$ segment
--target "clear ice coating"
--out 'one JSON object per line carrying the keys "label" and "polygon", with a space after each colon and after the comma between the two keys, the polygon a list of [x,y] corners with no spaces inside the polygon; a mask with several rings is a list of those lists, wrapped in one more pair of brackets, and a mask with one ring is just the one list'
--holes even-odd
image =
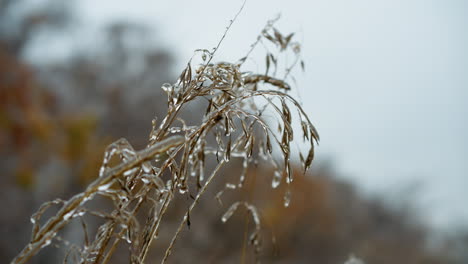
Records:
{"label": "clear ice coating", "polygon": [[73,216],[74,218],[75,210],[70,210],[70,211],[66,213],[63,217],[64,220],[66,221],[72,218]]}
{"label": "clear ice coating", "polygon": [[258,227],[260,226],[260,218],[256,207],[250,204],[249,205],[248,203],[247,208],[250,212],[254,220],[255,225]]}
{"label": "clear ice coating", "polygon": [[161,178],[157,177],[152,177],[153,182],[156,186],[161,192],[165,190],[166,190],[164,181]]}
{"label": "clear ice coating", "polygon": [[[288,207],[291,201],[289,160],[292,135],[290,111],[282,96],[270,91],[262,91],[263,87],[257,88],[257,81],[286,89],[277,83],[282,81],[274,79],[272,83],[261,78],[269,78],[267,69],[265,75],[254,75],[238,70],[241,64],[219,63],[211,63],[212,53],[203,49],[202,60],[209,60],[196,75],[196,79],[192,79],[190,64],[175,84],[165,84],[160,88],[168,94],[168,114],[158,128],[154,119],[149,142],[146,149],[136,152],[127,142],[122,140],[112,144],[106,153],[100,173],[101,179],[90,190],[94,192],[81,199],[80,206],[96,193],[111,198],[119,214],[108,221],[107,215],[96,212],[97,215],[107,220],[100,228],[94,244],[88,244],[92,247],[88,254],[86,244],[80,257],[86,260],[99,261],[95,258],[88,258],[91,253],[97,256],[101,253],[101,248],[106,250],[102,237],[116,238],[116,233],[109,226],[118,223],[129,223],[121,226],[127,233],[119,232],[118,238],[124,239],[129,243],[133,242],[135,246],[130,247],[131,261],[143,263],[144,259],[132,254],[144,252],[138,248],[158,234],[151,232],[155,222],[158,229],[161,211],[175,196],[173,192],[188,193],[188,175],[195,177],[199,188],[206,173],[211,176],[196,194],[194,206],[218,170],[213,171],[213,166],[204,166],[205,155],[209,154],[209,165],[213,165],[212,154],[216,154],[218,164],[221,158],[226,162],[238,157],[243,159],[242,168],[238,184],[226,183],[225,188],[216,195],[218,199],[223,191],[230,191],[242,186],[247,176],[247,168],[249,164],[257,166],[261,160],[271,160],[271,167],[274,173],[270,179],[272,188],[277,188],[281,184],[286,185],[283,191],[284,206]],[[210,104],[203,118],[203,123],[198,126],[187,127],[185,122],[179,118],[178,111],[187,102],[200,95],[207,98]],[[250,242],[256,246],[260,244],[259,232],[260,218],[256,208],[246,202],[240,201],[229,206],[221,218],[223,223],[229,220],[241,204],[252,217],[256,227],[250,238]],[[280,98],[284,110],[277,110],[281,118],[275,117],[280,124],[279,132],[283,134],[282,144],[266,122],[270,123],[269,113],[262,116],[266,106],[262,109],[256,107],[256,96],[266,98],[266,105],[276,107],[276,99]],[[156,204],[148,210],[150,215],[140,233],[138,222],[133,223],[128,213],[146,199]],[[269,135],[274,139],[275,150],[283,150],[284,160],[288,166],[283,172],[272,156],[272,148]],[[84,214],[86,211],[72,211],[67,208],[65,218],[71,218]],[[313,131],[304,120],[302,124],[306,139]],[[266,142],[260,139],[259,124],[264,128]],[[301,158],[304,167],[308,168],[312,155],[306,159]],[[216,135],[217,145],[205,147],[212,144],[211,132]],[[30,219],[38,230],[39,217]],[[235,134],[235,124],[243,126],[244,135],[239,129]],[[182,127],[173,127],[175,120],[181,121]],[[189,221],[189,210],[184,217],[184,221]],[[162,142],[167,135],[173,140]],[[117,171],[127,177],[112,174]],[[117,184],[111,187],[110,178]],[[288,99],[298,106],[294,98]],[[190,188],[194,183],[194,179],[190,179]],[[165,253],[170,254],[172,246]],[[245,61],[248,56],[240,60]],[[118,166],[113,170],[114,165]]]}
{"label": "clear ice coating", "polygon": [[127,161],[132,159],[136,157],[136,154],[133,148],[128,148],[126,147],[121,150],[121,154],[124,161]]}
{"label": "clear ice coating", "polygon": [[120,155],[120,157],[123,161],[127,161],[137,157],[136,152],[127,140],[122,138],[116,141],[107,147],[104,156],[103,160],[102,165],[99,171],[99,177],[103,177],[106,172],[109,168],[109,163],[113,156],[118,155]]}
{"label": "clear ice coating", "polygon": [[222,222],[224,223],[228,221],[230,217],[231,217],[238,207],[240,203],[241,202],[234,202],[229,208],[223,215],[221,219]]}

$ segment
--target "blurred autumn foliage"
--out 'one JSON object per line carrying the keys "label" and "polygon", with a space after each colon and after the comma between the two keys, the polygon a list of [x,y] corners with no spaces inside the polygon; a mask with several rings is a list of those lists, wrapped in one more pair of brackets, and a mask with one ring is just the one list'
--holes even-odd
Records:
{"label": "blurred autumn foliage", "polygon": [[[69,4],[49,0],[42,8],[26,8],[29,1],[8,1],[0,1],[0,124],[0,195],[2,203],[0,210],[0,262],[9,262],[27,242],[30,235],[30,216],[42,202],[58,197],[67,198],[82,189],[85,183],[96,177],[105,146],[121,137],[125,137],[137,148],[144,146],[154,115],[163,116],[166,101],[159,88],[162,83],[175,79],[169,66],[173,60],[168,52],[145,42],[144,37],[150,33],[148,28],[132,23],[116,23],[104,29],[102,42],[93,49],[87,49],[59,62],[47,63],[31,63],[25,55],[25,50],[44,29],[60,34],[70,25],[71,15]],[[262,216],[264,249],[259,259],[267,263],[343,263],[350,254],[355,254],[369,263],[467,263],[468,234],[461,232],[456,240],[445,241],[436,247],[429,247],[430,233],[410,211],[391,209],[382,202],[361,197],[353,186],[336,178],[331,168],[318,166],[309,176],[296,175],[292,185],[293,193],[291,206],[285,209],[281,196],[274,192],[285,192],[281,187],[272,191],[270,171],[260,165],[249,171],[248,183],[242,192],[226,193],[223,197],[226,201],[247,200],[257,205]],[[250,227],[247,213],[238,213],[224,225],[219,219],[224,209],[215,199],[207,199],[216,195],[213,190],[192,216],[191,225],[196,229],[184,231],[183,237],[177,245],[170,263],[252,263],[254,258],[250,248],[246,244],[245,232]],[[178,222],[170,223],[186,211],[188,202],[180,198],[179,207],[167,220],[168,233],[167,237]],[[37,259],[37,263],[55,263],[58,257],[46,252]],[[234,164],[233,169],[225,172],[226,177],[237,173]],[[153,255],[161,254],[160,250],[156,244]],[[221,189],[220,181],[213,189]],[[166,244],[162,233],[161,244]],[[114,263],[127,263],[116,259]]]}

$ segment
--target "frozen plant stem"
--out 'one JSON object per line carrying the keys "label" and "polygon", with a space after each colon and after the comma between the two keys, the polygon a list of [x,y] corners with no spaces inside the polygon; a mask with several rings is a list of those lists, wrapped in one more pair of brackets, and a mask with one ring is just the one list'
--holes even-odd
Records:
{"label": "frozen plant stem", "polygon": [[42,248],[48,245],[58,232],[60,230],[67,224],[72,217],[75,210],[84,204],[88,199],[92,199],[94,195],[98,191],[99,187],[104,186],[121,174],[125,171],[133,168],[139,164],[152,158],[158,154],[164,153],[170,149],[183,144],[184,140],[183,136],[172,136],[150,147],[139,152],[137,158],[131,160],[126,163],[122,163],[117,166],[107,173],[102,177],[100,177],[90,184],[84,192],[76,195],[66,202],[55,216],[48,220],[31,241],[29,245],[26,246],[12,262],[15,263],[25,263]]}
{"label": "frozen plant stem", "polygon": [[[86,214],[99,217],[105,220],[96,233],[93,242],[73,247],[79,256],[79,263],[109,263],[120,242],[127,243],[130,256],[129,263],[144,263],[161,227],[161,223],[176,195],[194,194],[194,198],[167,247],[161,263],[166,262],[172,253],[175,243],[194,209],[223,166],[233,159],[242,159],[242,169],[237,183],[224,182],[225,188],[215,196],[220,202],[223,191],[243,188],[249,163],[262,161],[269,163],[273,169],[271,188],[276,188],[281,184],[289,184],[293,181],[291,165],[292,140],[301,140],[309,146],[307,153],[297,149],[304,172],[309,168],[314,156],[314,148],[319,139],[318,134],[300,103],[287,93],[293,90],[286,78],[278,78],[280,55],[295,57],[294,63],[286,65],[282,73],[287,77],[300,58],[300,45],[292,41],[293,34],[284,36],[272,26],[275,21],[270,21],[258,37],[245,57],[234,63],[224,62],[212,63],[214,56],[220,46],[221,40],[212,52],[202,49],[201,63],[196,65],[190,60],[175,83],[162,85],[162,89],[167,93],[167,113],[158,126],[154,120],[147,147],[140,151],[135,151],[128,141],[121,139],[108,146],[98,178],[81,193],[64,202],[57,214],[40,227],[40,217],[49,206],[62,201],[47,202],[33,217],[34,226],[31,241],[11,263],[24,263],[55,239],[60,231],[73,219]],[[253,246],[256,256],[260,251],[260,214],[255,205],[244,201],[235,201],[222,218],[223,223],[234,213],[239,204],[246,208],[254,220],[255,228],[249,236],[249,243]],[[273,55],[268,48],[266,58],[266,71],[262,74],[243,69],[243,65],[252,52],[260,43],[264,46],[271,45],[278,50],[279,55]],[[179,117],[187,105],[198,98],[203,98],[208,104],[199,124],[190,124]],[[97,195],[111,199],[114,206],[110,214],[91,211],[85,203]],[[293,131],[293,122],[300,122],[302,130]],[[117,165],[109,167],[110,160],[117,158]],[[289,198],[289,185],[283,197]],[[138,213],[143,214],[144,221],[137,217]],[[143,213],[141,208],[151,208]],[[211,154],[215,159],[206,159]],[[177,121],[181,126],[173,126]],[[275,68],[272,75],[270,67]],[[266,120],[265,116],[275,118]]]}

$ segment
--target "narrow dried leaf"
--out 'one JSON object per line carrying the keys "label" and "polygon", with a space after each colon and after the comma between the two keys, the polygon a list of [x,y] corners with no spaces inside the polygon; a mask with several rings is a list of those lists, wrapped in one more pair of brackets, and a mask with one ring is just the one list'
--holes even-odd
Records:
{"label": "narrow dried leaf", "polygon": [[286,38],[285,36],[285,40],[284,43],[285,41],[285,46],[288,46],[291,40],[294,35],[294,33],[290,33]]}
{"label": "narrow dried leaf", "polygon": [[228,162],[230,161],[231,155],[231,137],[229,137],[228,140],[226,147],[224,158],[225,161]]}
{"label": "narrow dried leaf", "polygon": [[269,75],[268,74],[270,67],[270,57],[269,55],[271,54],[267,53],[266,58],[266,68],[265,75]]}
{"label": "narrow dried leaf", "polygon": [[275,64],[275,68],[277,65],[277,60],[274,56],[274,55],[270,53],[270,60]]}
{"label": "narrow dried leaf", "polygon": [[305,162],[304,156],[303,156],[302,152],[299,152],[299,156],[301,164],[304,164]]}
{"label": "narrow dried leaf", "polygon": [[188,69],[186,75],[187,75],[186,77],[187,83],[191,82],[192,75],[192,71],[190,63],[188,63],[187,68]]}
{"label": "narrow dried leaf", "polygon": [[267,133],[266,138],[266,148],[271,155],[272,152],[272,147],[269,135]]}
{"label": "narrow dried leaf", "polygon": [[190,209],[188,209],[186,214],[187,220],[187,226],[190,231],[191,222],[190,217]]}
{"label": "narrow dried leaf", "polygon": [[275,39],[277,40],[280,45],[282,50],[284,50],[285,46],[284,44],[283,37],[279,31],[275,28],[273,28],[274,32]]}
{"label": "narrow dried leaf", "polygon": [[317,131],[313,125],[309,124],[310,132],[310,133],[312,137],[313,139],[314,137],[315,142],[317,142],[318,143],[320,139],[319,135]]}
{"label": "narrow dried leaf", "polygon": [[250,138],[250,143],[248,144],[248,148],[247,153],[249,158],[253,155],[253,151],[255,144],[255,138],[256,137],[252,136]]}
{"label": "narrow dried leaf", "polygon": [[308,127],[307,122],[303,121],[301,121],[301,125],[303,133],[304,140],[307,140],[305,139],[309,140],[309,131]]}
{"label": "narrow dried leaf", "polygon": [[304,164],[304,173],[310,168],[312,161],[314,157],[314,151],[313,142],[312,145],[310,149],[306,160]]}
{"label": "narrow dried leaf", "polygon": [[229,136],[230,134],[230,129],[229,116],[226,114],[224,118],[225,124],[224,123],[225,131],[225,136]]}
{"label": "narrow dried leaf", "polygon": [[263,36],[272,42],[272,43],[277,44],[278,44],[277,40],[276,40],[270,35],[265,31],[263,32]]}
{"label": "narrow dried leaf", "polygon": [[284,99],[282,99],[281,102],[282,106],[282,110],[288,124],[289,123],[290,125],[292,118],[291,113],[288,106],[287,105]]}

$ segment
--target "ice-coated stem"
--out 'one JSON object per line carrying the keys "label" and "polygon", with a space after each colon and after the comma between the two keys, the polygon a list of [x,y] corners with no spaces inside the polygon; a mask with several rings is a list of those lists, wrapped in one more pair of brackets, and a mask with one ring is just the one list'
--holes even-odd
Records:
{"label": "ice-coated stem", "polygon": [[184,143],[184,136],[175,135],[165,139],[137,153],[137,157],[126,162],[120,164],[106,172],[102,177],[97,178],[94,182],[90,184],[84,192],[74,196],[66,202],[55,216],[49,219],[49,220],[38,232],[33,241],[25,247],[11,263],[14,264],[18,264],[25,263],[41,249],[49,244],[56,235],[73,217],[74,211],[87,201],[87,198],[98,192],[99,187],[111,182],[114,178],[126,171],[133,168],[157,155],[165,152]]}

